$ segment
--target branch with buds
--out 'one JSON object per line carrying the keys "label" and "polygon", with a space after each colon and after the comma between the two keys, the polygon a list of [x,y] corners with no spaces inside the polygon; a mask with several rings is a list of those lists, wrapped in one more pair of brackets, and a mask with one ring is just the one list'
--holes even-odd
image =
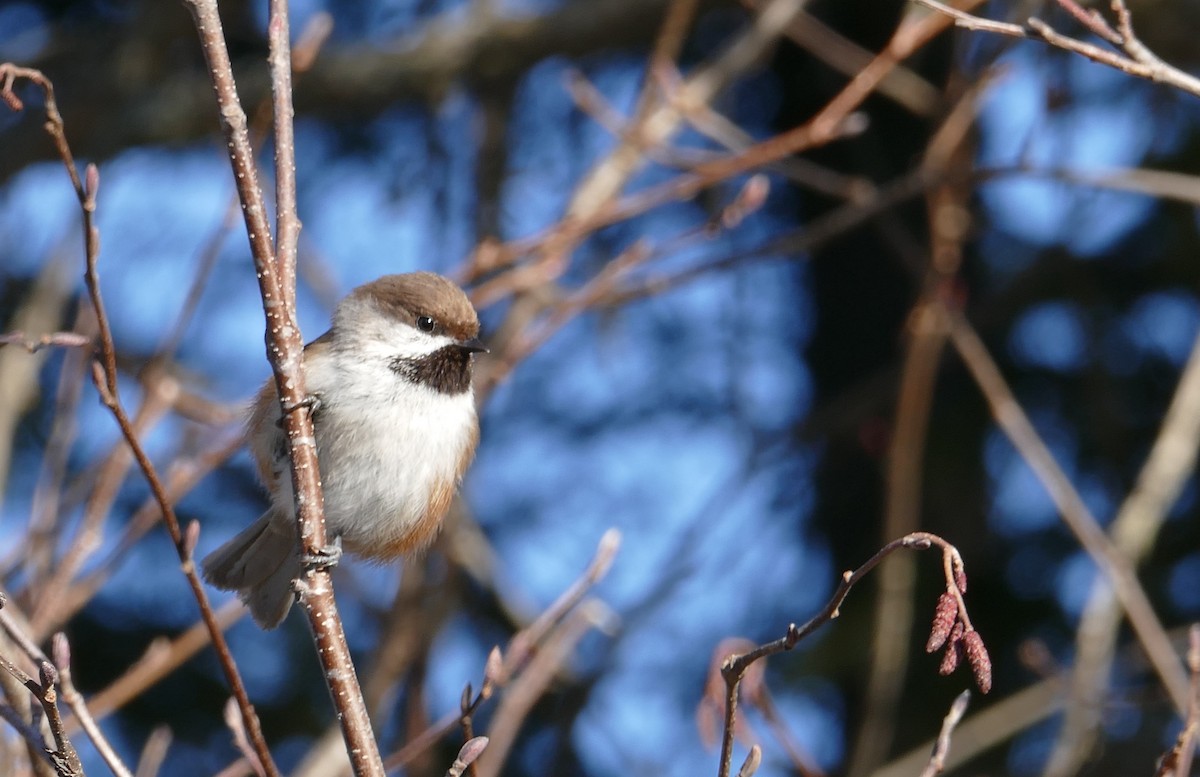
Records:
{"label": "branch with buds", "polygon": [[[961,555],[953,545],[937,535],[925,532],[915,532],[888,543],[856,570],[844,572],[837,589],[821,611],[802,626],[790,624],[784,636],[742,653],[729,655],[720,666],[720,673],[726,685],[724,729],[718,777],[728,777],[731,769],[734,734],[737,727],[737,707],[740,696],[739,687],[748,670],[758,661],[772,655],[791,650],[802,640],[840,614],[840,606],[853,586],[888,556],[900,549],[923,550],[935,546],[942,549],[946,591],[939,599],[927,648],[931,653],[946,645],[946,652],[940,671],[944,675],[952,673],[959,663],[960,655],[964,655],[971,666],[977,686],[986,694],[992,686],[991,662],[982,638],[971,624],[963,598],[967,582]],[[740,773],[746,773],[744,765]]]}

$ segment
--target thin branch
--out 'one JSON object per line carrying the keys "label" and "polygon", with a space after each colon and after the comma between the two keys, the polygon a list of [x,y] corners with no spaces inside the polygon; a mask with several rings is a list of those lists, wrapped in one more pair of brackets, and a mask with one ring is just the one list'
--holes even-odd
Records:
{"label": "thin branch", "polygon": [[946,758],[949,752],[952,734],[967,710],[971,695],[969,690],[964,690],[956,697],[943,721],[942,725],[935,747],[928,764],[920,777],[935,777],[944,770]]}
{"label": "thin branch", "polygon": [[974,31],[985,32],[1021,39],[1038,37],[1053,47],[1074,53],[1132,76],[1168,85],[1200,98],[1200,79],[1166,63],[1141,43],[1134,33],[1130,13],[1124,0],[1113,0],[1112,6],[1118,21],[1116,33],[1102,18],[1082,11],[1076,12],[1070,9],[1070,3],[1058,1],[1090,30],[1122,50],[1117,52],[1060,33],[1044,21],[1036,17],[1029,18],[1024,26],[985,19],[951,7],[935,0],[912,0],[917,3],[953,20],[957,26]]}
{"label": "thin branch", "polygon": [[530,625],[516,634],[510,642],[506,652],[501,678],[507,678],[520,666],[535,646],[539,645],[552,628],[562,621],[577,606],[596,583],[606,575],[612,564],[620,547],[621,533],[617,528],[610,528],[602,536],[598,543],[596,553],[584,573],[576,580]]}
{"label": "thin branch", "polygon": [[477,765],[480,777],[494,777],[499,774],[506,756],[515,742],[517,733],[535,703],[539,699],[566,664],[580,639],[593,628],[605,629],[615,616],[598,600],[591,599],[584,602],[556,627],[546,638],[520,675],[514,679],[497,708],[489,726],[490,747]]}
{"label": "thin branch", "polygon": [[1155,777],[1186,777],[1190,775],[1197,739],[1200,734],[1200,624],[1194,624],[1189,630],[1189,645],[1187,657],[1191,681],[1189,708],[1184,720],[1184,724],[1176,740],[1175,746],[1162,757]]}
{"label": "thin branch", "polygon": [[[1124,500],[1108,530],[1115,548],[1136,568],[1149,555],[1171,508],[1177,501],[1189,476],[1194,472],[1200,440],[1200,340],[1199,336],[1195,341],[1151,450],[1132,490]],[[1101,722],[1100,712],[1109,687],[1112,661],[1121,620],[1121,606],[1104,580],[1095,580],[1077,629],[1075,657],[1070,686],[1071,699],[1045,770],[1045,777],[1067,777],[1078,773],[1094,744]]]}
{"label": "thin branch", "polygon": [[172,730],[166,726],[158,726],[151,733],[144,744],[134,777],[157,777],[168,751],[173,738]]}
{"label": "thin branch", "polygon": [[[294,192],[288,192],[280,206],[292,212],[281,222],[280,263],[276,259],[270,237],[270,229],[247,129],[246,115],[239,100],[215,0],[185,0],[194,19],[213,84],[248,233],[266,319],[267,349],[281,408],[303,407],[306,398],[302,336],[295,318],[293,244],[300,225],[294,219]],[[329,569],[309,567],[300,581],[301,603],[307,616],[355,774],[382,777],[383,770],[377,745],[336,606]],[[310,411],[283,413],[291,460],[291,473],[299,537],[304,555],[315,556],[327,543],[315,439]],[[279,80],[288,66],[286,4],[273,1],[269,25],[278,155],[285,161],[275,176],[292,181],[291,130],[279,130],[279,125],[291,122],[289,71],[286,83]]]}
{"label": "thin branch", "polygon": [[736,777],[751,777],[757,770],[761,763],[762,752],[760,746],[756,744],[751,747],[738,772]]}
{"label": "thin branch", "polygon": [[90,346],[92,342],[90,337],[73,332],[56,332],[33,337],[18,330],[10,333],[0,334],[0,347],[12,344],[18,345],[31,354],[48,347],[83,347]]}
{"label": "thin branch", "polygon": [[504,654],[496,647],[490,652],[484,668],[484,681],[467,708],[450,713],[424,730],[387,758],[385,768],[390,771],[406,765],[460,723],[464,716],[473,715],[480,705],[527,668],[527,662],[531,656],[535,659],[541,652],[541,645],[559,624],[578,607],[586,595],[609,571],[619,548],[621,537],[619,530],[613,528],[604,533],[598,543],[596,553],[586,569],[534,622],[514,635]]}
{"label": "thin branch", "polygon": [[[743,653],[729,656],[722,665],[721,672],[726,684],[725,719],[718,777],[728,777],[732,766],[732,754],[740,683],[747,670],[758,660],[793,649],[802,640],[822,626],[840,615],[839,608],[853,586],[888,556],[900,549],[923,550],[935,545],[942,549],[947,591],[961,592],[961,559],[956,548],[937,535],[924,532],[915,532],[890,542],[856,570],[844,572],[834,593],[823,608],[801,627],[790,623],[784,636]],[[973,632],[959,593],[958,601],[964,626]]]}
{"label": "thin branch", "polygon": [[133,777],[132,773],[116,753],[92,716],[82,695],[75,687],[72,680],[70,665],[71,656],[69,644],[65,635],[60,632],[53,637],[54,662],[58,670],[63,699],[105,762],[116,777]]}
{"label": "thin branch", "polygon": [[264,774],[264,769],[247,738],[245,725],[235,700],[231,698],[227,702],[224,708],[223,715],[226,726],[230,731],[236,748],[250,765],[256,775],[260,777]]}
{"label": "thin branch", "polygon": [[54,741],[54,748],[46,748],[46,753],[56,772],[63,777],[83,777],[83,769],[77,753],[67,733],[57,702],[58,695],[55,686],[59,678],[54,666],[48,661],[38,662],[39,681],[35,681],[6,659],[2,658],[0,663],[7,672],[25,685],[40,703]]}
{"label": "thin branch", "polygon": [[290,35],[287,0],[270,0],[270,15],[268,27],[269,57],[273,102],[275,154],[276,234],[275,257],[286,306],[295,309],[296,265],[297,245],[301,226],[297,212],[295,144],[294,135],[294,110],[292,102],[292,57],[290,51]]}
{"label": "thin branch", "polygon": [[[90,707],[96,719],[101,719],[121,708],[148,688],[158,682],[191,658],[210,643],[210,634],[205,623],[199,622],[172,639],[160,638],[152,641],[140,658],[121,675],[91,697]],[[235,600],[227,603],[216,611],[217,622],[223,632],[247,613],[244,606]]]}

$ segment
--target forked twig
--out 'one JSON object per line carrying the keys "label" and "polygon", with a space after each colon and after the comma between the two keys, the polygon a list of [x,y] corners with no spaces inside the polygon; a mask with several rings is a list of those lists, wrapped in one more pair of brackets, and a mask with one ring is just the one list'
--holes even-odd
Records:
{"label": "forked twig", "polygon": [[1024,25],[993,21],[951,7],[935,0],[912,0],[953,20],[956,25],[969,30],[993,33],[1015,38],[1040,38],[1050,45],[1079,55],[1122,72],[1157,83],[1163,83],[1195,96],[1200,96],[1200,80],[1181,70],[1166,63],[1146,47],[1136,36],[1132,28],[1131,15],[1124,0],[1112,0],[1112,9],[1118,21],[1116,31],[1095,10],[1089,14],[1069,0],[1059,0],[1059,4],[1065,8],[1091,31],[1121,50],[1115,51],[1062,34],[1038,17],[1030,17]]}

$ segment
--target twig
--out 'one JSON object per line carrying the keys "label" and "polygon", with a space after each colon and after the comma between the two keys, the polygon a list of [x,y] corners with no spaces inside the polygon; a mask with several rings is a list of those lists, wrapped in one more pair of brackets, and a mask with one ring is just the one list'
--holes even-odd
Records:
{"label": "twig", "polygon": [[11,90],[14,75],[27,78],[42,88],[45,94],[46,129],[54,142],[74,187],[82,211],[86,260],[85,280],[96,317],[100,340],[100,356],[93,366],[93,379],[102,401],[114,416],[162,511],[165,522],[181,563],[181,568],[195,597],[223,670],[245,718],[250,737],[269,775],[277,777],[278,773],[262,734],[260,724],[196,571],[192,556],[196,532],[190,531],[185,537],[155,468],[147,456],[119,399],[115,348],[99,286],[97,267],[99,252],[99,232],[94,223],[99,177],[98,169],[92,164],[86,168],[86,184],[80,178],[66,138],[64,125],[53,98],[53,87],[41,72],[0,65],[0,75],[6,78],[1,96],[11,105],[21,106]]}
{"label": "twig", "polygon": [[950,748],[952,734],[967,710],[971,695],[969,690],[964,690],[956,697],[943,721],[940,732],[928,764],[922,773],[920,777],[934,777],[942,772],[945,767],[945,760]]}
{"label": "twig", "polygon": [[[149,687],[153,685],[190,659],[210,643],[210,634],[205,623],[199,622],[170,640],[163,638],[152,641],[140,658],[121,675],[91,697],[90,707],[95,717],[101,719],[119,709]],[[217,624],[222,631],[226,630],[246,613],[243,604],[235,600],[227,603],[216,611]]]}
{"label": "twig", "polygon": [[135,777],[157,777],[168,751],[173,738],[172,730],[166,726],[158,726],[151,733],[144,745],[137,766]]}
{"label": "twig", "polygon": [[620,547],[621,533],[617,528],[610,528],[601,536],[595,555],[584,573],[567,588],[534,622],[514,636],[505,652],[501,680],[508,678],[518,669],[535,646],[539,645],[552,628],[580,603],[591,588],[606,575],[612,564]]}
{"label": "twig", "polygon": [[[1130,14],[1124,0],[1113,0],[1112,6],[1118,21],[1116,32],[1098,16],[1071,11],[1088,29],[1121,49],[1119,53],[1064,35],[1036,16],[1029,18],[1025,26],[989,20],[952,8],[936,0],[912,0],[953,20],[957,26],[974,31],[986,32],[1017,38],[1039,37],[1051,46],[1071,52],[1134,76],[1158,83],[1163,83],[1195,96],[1200,96],[1200,80],[1166,63],[1149,50],[1134,34]],[[1059,4],[1070,9],[1068,4],[1060,0]]]}
{"label": "twig", "polygon": [[64,775],[83,775],[83,769],[77,753],[67,734],[57,703],[57,692],[54,686],[58,681],[58,673],[50,662],[46,661],[39,664],[40,693],[35,694],[42,706],[55,743],[55,750],[50,755],[55,767]]}
{"label": "twig", "polygon": [[22,738],[26,743],[33,759],[41,759],[41,770],[35,768],[39,773],[49,767],[50,774],[62,774],[54,767],[40,731],[29,723],[16,709],[8,704],[0,703],[0,717],[4,718]]}
{"label": "twig", "polygon": [[[1147,557],[1171,508],[1176,502],[1190,474],[1194,472],[1200,440],[1200,338],[1196,338],[1153,446],[1132,490],[1123,502],[1108,530],[1115,548],[1136,567]],[[1121,619],[1121,606],[1104,580],[1097,580],[1093,584],[1077,629],[1075,657],[1070,686],[1071,698],[1045,771],[1045,777],[1067,777],[1078,773],[1094,742],[1101,722],[1099,712],[1109,686],[1112,660]]]}
{"label": "twig", "polygon": [[[475,739],[471,685],[468,683],[464,689],[460,699],[460,710],[462,714],[460,724],[465,742],[469,744]],[[470,760],[463,762],[463,768],[470,771],[470,777],[477,777],[477,770],[474,764],[474,756]],[[461,751],[456,764],[463,761]]]}
{"label": "twig", "polygon": [[[85,606],[125,559],[141,537],[158,525],[162,518],[160,507],[152,495],[127,519],[120,536],[107,554],[90,568],[88,572],[74,581],[64,592],[55,612],[57,620],[64,622]],[[172,505],[176,504],[210,473],[223,464],[243,446],[244,441],[240,430],[194,456],[174,459],[166,474],[166,490]]]}
{"label": "twig", "polygon": [[1077,21],[1098,36],[1117,46],[1121,46],[1124,42],[1122,36],[1115,30],[1111,26],[1096,9],[1084,9],[1073,0],[1057,0],[1059,6],[1075,17]]}
{"label": "twig", "polygon": [[[1056,676],[1035,683],[967,717],[958,727],[954,736],[955,748],[946,758],[946,768],[955,769],[972,757],[1009,739],[1033,725],[1060,712],[1064,703],[1064,683],[1061,677]],[[927,766],[931,753],[936,746],[936,740],[930,740],[919,744],[896,758],[890,763],[872,772],[870,777],[911,777],[919,774]]]}
{"label": "twig", "polygon": [[[4,491],[11,467],[13,450],[21,420],[26,413],[36,405],[41,394],[39,385],[42,365],[46,362],[47,353],[24,353],[15,348],[0,348],[0,395],[4,398],[0,406],[0,492]],[[8,325],[22,331],[43,332],[59,328],[62,324],[63,310],[71,295],[65,262],[62,255],[56,253],[40,270],[24,298],[11,314]]]}
{"label": "twig", "polygon": [[264,768],[254,752],[247,738],[245,725],[235,700],[231,698],[226,703],[223,716],[227,727],[231,732],[235,746],[245,760],[249,763],[255,774],[261,777],[264,773]]}
{"label": "twig", "polygon": [[[48,571],[53,557],[60,516],[59,510],[71,447],[77,431],[77,410],[85,383],[84,377],[91,355],[81,350],[72,350],[66,355],[61,368],[55,395],[54,418],[49,438],[46,444],[34,494],[27,534],[29,542],[14,560],[22,564],[29,574],[29,590],[37,590]],[[87,331],[90,341],[95,331],[94,316],[88,307],[81,306],[76,315],[75,329]]]}
{"label": "twig", "polygon": [[468,708],[449,713],[406,742],[399,750],[388,756],[384,763],[385,769],[389,772],[407,765],[460,723],[465,714],[473,714],[485,700],[490,699],[503,680],[501,667],[503,660],[499,647],[494,647],[489,653],[485,663],[483,684]]}
{"label": "twig", "polygon": [[[306,394],[303,365],[303,343],[294,310],[294,242],[299,225],[294,219],[294,193],[287,194],[283,204],[293,203],[287,222],[281,222],[280,260],[278,264],[271,242],[270,229],[247,130],[246,116],[239,100],[215,0],[185,0],[194,19],[213,84],[248,233],[266,319],[267,350],[281,407],[303,407]],[[337,712],[355,774],[382,777],[383,771],[377,745],[336,606],[329,570],[309,567],[301,580],[301,603],[307,615],[330,694]],[[314,555],[326,546],[322,495],[311,414],[306,411],[283,413],[292,466],[291,473],[299,537],[304,554]],[[279,131],[278,125],[291,122],[289,70],[285,84],[280,71],[288,71],[286,3],[272,2],[269,24],[276,128],[283,136],[282,167],[275,175],[292,180],[290,130]]]}
{"label": "twig", "polygon": [[15,331],[10,333],[0,334],[0,347],[12,344],[18,345],[31,354],[48,347],[83,347],[91,345],[91,340],[88,336],[72,332],[58,332],[32,337],[20,331]]}
{"label": "twig", "polygon": [[[64,606],[63,595],[88,558],[101,547],[103,525],[117,499],[124,480],[134,461],[132,449],[124,440],[116,440],[100,464],[94,485],[85,502],[83,516],[62,556],[50,575],[36,591],[36,604],[30,616],[32,633],[38,639],[44,639],[63,625],[70,614]],[[146,390],[130,424],[130,432],[139,439],[155,427],[169,412],[172,400],[166,391]]]}
{"label": "twig", "polygon": [[1200,624],[1194,624],[1189,630],[1189,644],[1187,659],[1190,675],[1190,701],[1183,727],[1178,736],[1174,747],[1163,756],[1155,777],[1186,777],[1190,776],[1197,738],[1200,733]]}
{"label": "twig", "polygon": [[729,656],[722,665],[721,672],[726,684],[725,719],[718,777],[728,777],[732,764],[732,753],[740,683],[747,670],[758,660],[793,649],[799,642],[825,624],[839,616],[839,608],[853,586],[888,556],[899,549],[912,549],[923,550],[935,545],[942,549],[947,590],[957,594],[957,616],[970,634],[974,632],[960,595],[963,584],[961,559],[956,548],[937,535],[925,532],[915,532],[890,542],[856,570],[844,572],[837,588],[824,607],[801,627],[790,623],[784,636],[746,652]]}
{"label": "twig", "polygon": [[480,777],[494,777],[499,774],[505,758],[515,741],[517,732],[535,703],[564,666],[578,642],[587,632],[596,627],[604,628],[615,618],[605,605],[595,599],[584,602],[551,632],[519,676],[514,679],[495,712],[489,727],[490,746],[486,754],[477,764]]}
{"label": "twig", "polygon": [[448,714],[414,737],[399,750],[386,758],[385,767],[389,771],[404,766],[460,723],[464,715],[473,715],[482,703],[491,697],[497,688],[505,685],[526,667],[526,659],[539,654],[535,651],[548,633],[579,605],[588,592],[610,569],[620,545],[621,533],[614,528],[605,532],[598,543],[596,553],[586,569],[534,622],[513,636],[504,654],[496,647],[490,652],[485,665],[483,683],[468,707]]}
{"label": "twig", "polygon": [[129,769],[120,759],[92,716],[83,697],[73,684],[70,667],[71,654],[69,644],[65,635],[60,632],[53,637],[54,662],[57,667],[64,701],[72,711],[87,735],[105,762],[116,777],[134,777]]}
{"label": "twig", "polygon": [[275,163],[276,224],[275,260],[284,297],[285,307],[294,310],[295,302],[297,244],[301,227],[297,212],[296,193],[296,170],[292,96],[292,57],[290,51],[290,31],[287,0],[271,0],[268,27],[269,60],[273,100]]}

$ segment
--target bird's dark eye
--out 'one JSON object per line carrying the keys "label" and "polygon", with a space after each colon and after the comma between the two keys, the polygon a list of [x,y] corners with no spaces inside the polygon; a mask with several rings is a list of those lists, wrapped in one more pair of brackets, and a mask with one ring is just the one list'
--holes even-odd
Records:
{"label": "bird's dark eye", "polygon": [[435,322],[433,318],[429,316],[419,316],[416,320],[417,327],[422,331],[427,332],[432,332],[435,327]]}

